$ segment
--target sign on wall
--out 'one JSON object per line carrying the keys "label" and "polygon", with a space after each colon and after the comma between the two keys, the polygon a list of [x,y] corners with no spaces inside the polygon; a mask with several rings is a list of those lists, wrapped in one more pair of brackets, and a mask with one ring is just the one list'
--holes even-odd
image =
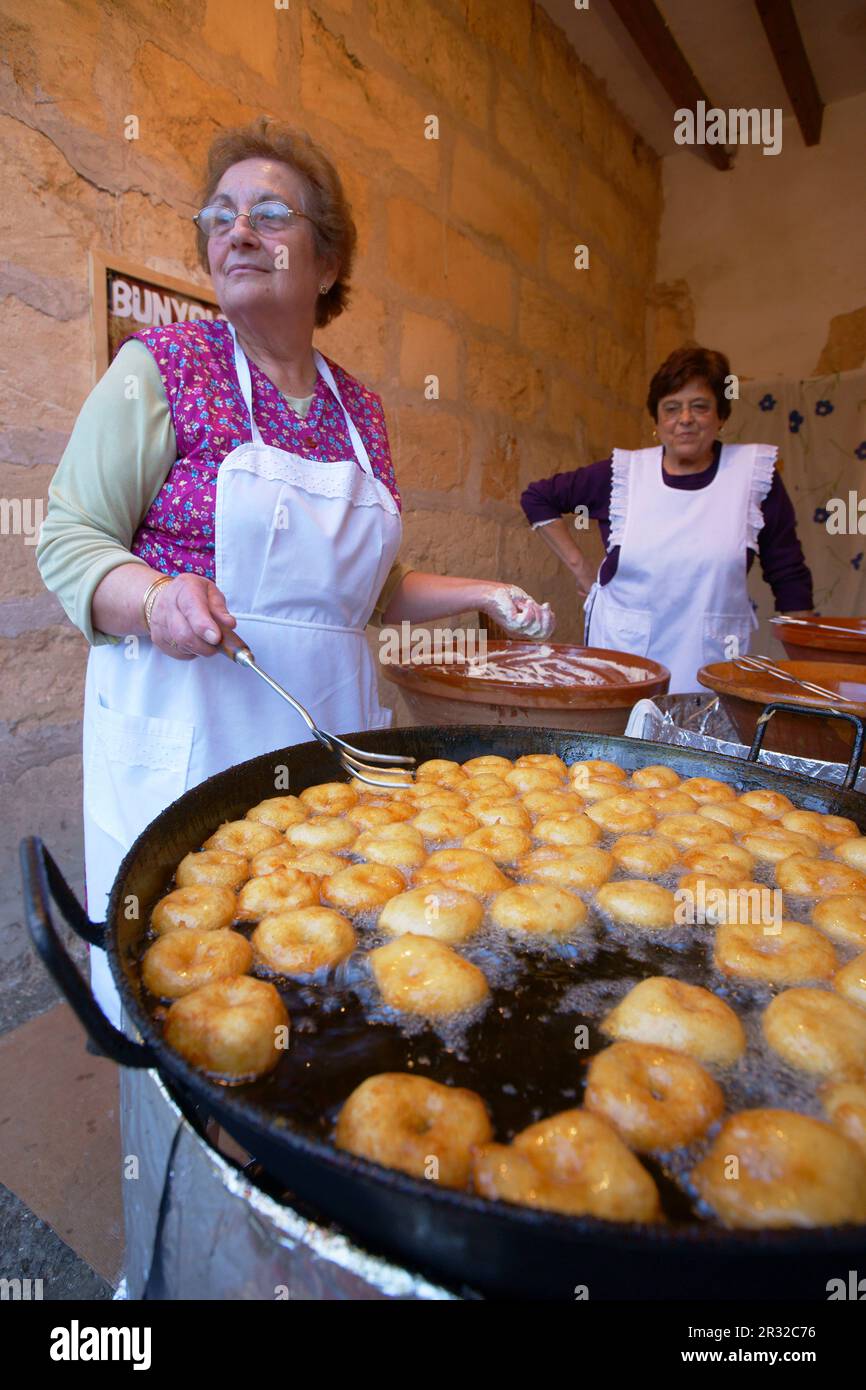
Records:
{"label": "sign on wall", "polygon": [[172,323],[224,317],[210,288],[163,275],[142,264],[104,253],[90,251],[90,282],[96,380],[104,374],[126,337],[142,329]]}

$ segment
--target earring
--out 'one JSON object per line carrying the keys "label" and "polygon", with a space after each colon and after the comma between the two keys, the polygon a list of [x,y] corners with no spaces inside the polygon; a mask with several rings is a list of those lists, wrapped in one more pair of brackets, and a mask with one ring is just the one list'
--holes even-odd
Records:
{"label": "earring", "polygon": [[653,429],[652,433],[653,439],[657,440],[658,438],[657,430]]}
{"label": "earring", "polygon": [[323,284],[320,287],[320,294],[327,294],[329,290],[329,287]]}

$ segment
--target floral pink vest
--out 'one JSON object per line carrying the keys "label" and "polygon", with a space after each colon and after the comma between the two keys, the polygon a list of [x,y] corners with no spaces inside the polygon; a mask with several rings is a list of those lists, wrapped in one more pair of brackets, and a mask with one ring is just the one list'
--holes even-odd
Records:
{"label": "floral pink vest", "polygon": [[[166,575],[190,572],[214,579],[214,520],[217,470],[229,452],[251,439],[248,416],[234,370],[232,338],[226,321],[178,323],[131,334],[144,343],[156,360],[171,412],[179,455],[133,538],[130,551]],[[353,452],[342,410],[320,375],[306,419],[297,415],[265,374],[251,361],[254,415],[265,444],[320,462],[350,458]],[[400,506],[381,399],[327,358],[344,403],[365,444],[375,476],[383,482]]]}

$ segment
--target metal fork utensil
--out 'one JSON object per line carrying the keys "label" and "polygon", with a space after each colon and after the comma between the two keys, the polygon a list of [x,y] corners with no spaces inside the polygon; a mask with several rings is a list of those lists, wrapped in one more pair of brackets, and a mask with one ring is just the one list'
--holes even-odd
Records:
{"label": "metal fork utensil", "polygon": [[[236,633],[224,628],[220,649],[230,660],[253,671],[300,715],[314,737],[335,756],[343,768],[359,780],[373,786],[393,789],[395,782],[382,780],[370,775],[389,767],[411,767],[417,760],[410,756],[373,753],[355,747],[339,737],[320,729],[304,707],[257,664],[250,648]],[[407,786],[412,781],[407,771]]]}
{"label": "metal fork utensil", "polygon": [[739,657],[734,659],[733,664],[746,671],[763,673],[797,686],[809,693],[818,695],[835,703],[856,704],[857,702],[840,694],[795,676],[791,673],[777,666],[766,658]]}
{"label": "metal fork utensil", "polygon": [[845,628],[829,624],[819,619],[813,621],[790,617],[775,616],[768,619],[771,624],[780,626],[791,625],[816,629],[823,631],[838,633],[853,638],[861,636],[856,629]]}

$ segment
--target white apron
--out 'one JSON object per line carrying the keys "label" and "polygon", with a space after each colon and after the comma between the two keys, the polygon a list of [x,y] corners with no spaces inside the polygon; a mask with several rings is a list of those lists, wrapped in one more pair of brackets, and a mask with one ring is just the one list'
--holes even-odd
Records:
{"label": "white apron", "polygon": [[[254,419],[249,365],[232,328],[236,371],[251,422],[252,440],[231,451],[218,468],[215,513],[215,582],[259,664],[303,704],[322,727],[336,733],[388,726],[393,715],[379,705],[375,668],[365,638],[365,627],[400,545],[402,526],[395,499],[373,473],[364,444],[340,397],[333,375],[321,354],[314,352],[316,366],[343,409],[355,456],[322,464],[264,444]],[[299,716],[255,675],[219,653],[184,663],[170,658],[144,637],[91,648],[87,669],[83,733],[85,861],[88,913],[92,921],[105,921],[108,896],[122,858],[141,831],[186,790],[230,766],[271,750],[309,740],[311,734]],[[120,1026],[120,1003],[103,950],[91,950],[93,992],[112,1021]]]}
{"label": "white apron", "polygon": [[752,630],[758,625],[747,591],[746,549],[758,549],[758,534],[764,522],[760,507],[772,482],[776,448],[763,445],[724,445],[714,480],[701,490],[687,491],[666,486],[662,471],[663,447],[613,453],[610,548],[621,546],[615,577],[603,587],[597,578],[585,602],[585,644],[649,657],[671,670],[670,693],[698,690],[697,671],[702,665],[747,652]]}

